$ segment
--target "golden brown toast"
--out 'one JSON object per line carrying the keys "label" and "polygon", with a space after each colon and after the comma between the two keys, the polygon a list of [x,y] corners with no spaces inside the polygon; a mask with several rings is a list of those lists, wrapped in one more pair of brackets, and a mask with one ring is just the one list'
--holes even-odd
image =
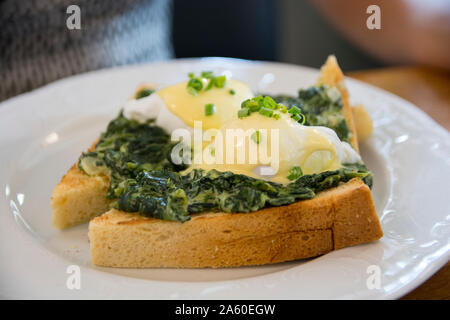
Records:
{"label": "golden brown toast", "polygon": [[89,237],[91,245],[91,255],[93,263],[100,266],[145,268],[146,267],[172,267],[177,268],[230,267],[268,264],[317,256],[344,247],[376,240],[383,235],[373,203],[370,190],[360,179],[354,179],[338,187],[319,193],[314,199],[297,202],[287,206],[273,207],[250,213],[207,213],[193,215],[190,221],[182,223],[150,218],[114,210],[92,220],[89,225]]}
{"label": "golden brown toast", "polygon": [[343,74],[340,68],[334,55],[330,55],[327,60],[325,64],[321,68],[320,77],[319,75],[318,84],[324,84],[329,86],[338,88],[340,92],[343,105],[342,112],[346,120],[348,126],[352,134],[350,141],[353,148],[358,152],[359,152],[357,133],[352,113],[352,109],[349,102],[349,94],[345,84],[345,79]]}
{"label": "golden brown toast", "polygon": [[95,176],[89,176],[79,169],[75,164],[63,177],[61,181],[55,188],[51,196],[51,206],[53,210],[53,215],[52,224],[57,228],[62,229],[87,222],[93,218],[109,210],[109,205],[110,201],[106,197],[107,192],[109,185],[109,177],[103,175]]}

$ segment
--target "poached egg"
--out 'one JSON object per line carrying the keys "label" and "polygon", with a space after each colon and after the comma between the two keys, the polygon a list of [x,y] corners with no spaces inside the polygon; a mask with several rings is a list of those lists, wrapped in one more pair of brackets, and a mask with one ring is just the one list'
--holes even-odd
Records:
{"label": "poached egg", "polygon": [[[193,133],[194,121],[201,121],[204,132],[214,129],[216,133],[209,144],[203,142],[203,152],[210,160],[192,164],[185,172],[196,169],[226,171],[285,184],[291,181],[287,178],[292,167],[300,167],[304,175],[339,169],[343,163],[354,163],[361,160],[359,154],[347,143],[341,141],[333,130],[326,127],[300,125],[285,112],[277,119],[254,113],[247,117],[239,118],[237,114],[244,100],[253,98],[253,94],[248,85],[242,82],[228,79],[224,88],[216,88],[193,95],[186,89],[187,81],[160,89],[151,95],[137,100],[133,99],[124,104],[124,117],[142,122],[155,118],[155,123],[170,132],[183,127]],[[217,137],[226,138],[228,132],[240,131],[244,133],[244,138],[229,146],[228,137],[221,144]],[[205,113],[205,104],[213,104],[216,112],[210,116]]]}
{"label": "poached egg", "polygon": [[[228,80],[223,88],[213,88],[208,91],[203,91],[194,96],[187,91],[187,82],[184,82],[163,88],[148,96],[140,99],[134,99],[127,101],[124,107],[124,117],[142,122],[152,118],[156,120],[156,124],[164,128],[170,133],[178,128],[184,128],[190,130],[194,127],[194,121],[202,121],[202,128],[206,130],[214,128],[220,128],[222,124],[235,117],[241,106],[241,102],[249,98],[253,98],[253,94],[248,85],[239,81],[230,79]],[[205,104],[213,104],[215,108],[215,113],[209,116],[205,115]],[[229,93],[232,89],[234,94]]]}

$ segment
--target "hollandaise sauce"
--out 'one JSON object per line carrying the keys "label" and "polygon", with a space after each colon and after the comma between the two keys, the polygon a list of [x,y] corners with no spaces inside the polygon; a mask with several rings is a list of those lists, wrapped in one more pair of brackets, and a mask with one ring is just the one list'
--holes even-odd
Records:
{"label": "hollandaise sauce", "polygon": [[[187,82],[181,83],[161,89],[157,93],[162,99],[167,107],[174,115],[183,120],[184,123],[191,127],[194,127],[194,121],[202,121],[202,129],[219,128],[227,121],[235,117],[241,106],[242,101],[253,97],[251,90],[246,84],[236,80],[227,80],[223,88],[213,88],[207,91],[203,91],[194,95],[187,88]],[[214,105],[216,111],[212,114],[205,113],[205,106],[210,104]],[[229,93],[232,89],[234,94]]]}

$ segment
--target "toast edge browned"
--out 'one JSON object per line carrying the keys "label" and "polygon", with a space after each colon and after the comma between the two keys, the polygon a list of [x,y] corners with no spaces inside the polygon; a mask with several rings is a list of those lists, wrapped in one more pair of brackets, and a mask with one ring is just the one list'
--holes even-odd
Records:
{"label": "toast edge browned", "polygon": [[93,263],[100,266],[117,267],[134,267],[139,268],[152,267],[195,268],[212,267],[212,268],[267,264],[312,257],[348,246],[379,240],[383,234],[373,204],[369,188],[358,179],[354,179],[334,189],[319,193],[316,198],[299,202],[286,206],[267,208],[256,212],[246,213],[210,213],[194,215],[191,221],[184,223],[165,221],[113,210],[91,221],[89,227],[89,236],[91,244],[91,255]]}

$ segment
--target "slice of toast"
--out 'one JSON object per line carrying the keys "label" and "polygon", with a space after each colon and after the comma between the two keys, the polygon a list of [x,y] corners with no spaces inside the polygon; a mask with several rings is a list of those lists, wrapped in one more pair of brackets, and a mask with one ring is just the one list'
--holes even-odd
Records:
{"label": "slice of toast", "polygon": [[376,240],[383,235],[373,203],[370,190],[360,179],[353,179],[336,188],[319,193],[314,199],[297,202],[287,206],[273,207],[250,213],[207,213],[193,215],[190,221],[182,223],[150,218],[114,210],[92,220],[89,225],[89,237],[91,245],[91,255],[93,263],[100,266],[145,268],[146,267],[172,267],[177,268],[230,267],[267,264],[318,256],[344,247]]}
{"label": "slice of toast", "polygon": [[[52,225],[59,229],[63,229],[90,221],[93,218],[108,211],[111,200],[107,199],[106,197],[110,182],[110,178],[105,175],[89,176],[78,168],[78,164],[74,164],[63,177],[58,185],[54,189],[50,198],[50,202],[53,212]],[[88,150],[93,151],[98,141],[95,141]]]}
{"label": "slice of toast", "polygon": [[[112,210],[90,222],[89,233],[93,263],[102,266],[129,267],[224,267],[273,263],[315,256],[347,246],[377,240],[383,235],[374,207],[369,188],[358,179],[354,179],[338,187],[320,193],[313,199],[299,202],[285,206],[269,208],[250,213],[208,213],[193,215],[192,219],[184,224],[145,217],[139,215]],[[58,228],[64,228],[88,221],[108,210],[109,202],[106,198],[106,193],[109,186],[109,178],[105,176],[88,177],[75,165],[68,172],[54,190],[51,199],[51,205],[54,211],[53,224]],[[352,133],[351,144],[358,151],[357,137],[342,73],[334,56],[330,56],[322,68],[319,83],[337,87],[341,92],[343,103],[343,113]]]}
{"label": "slice of toast", "polygon": [[109,177],[103,175],[99,176],[89,176],[79,169],[75,164],[63,177],[61,181],[55,188],[51,196],[51,206],[53,210],[53,216],[52,223],[55,227],[62,229],[87,222],[93,218],[109,210],[110,200],[106,196],[109,186],[110,181]]}

